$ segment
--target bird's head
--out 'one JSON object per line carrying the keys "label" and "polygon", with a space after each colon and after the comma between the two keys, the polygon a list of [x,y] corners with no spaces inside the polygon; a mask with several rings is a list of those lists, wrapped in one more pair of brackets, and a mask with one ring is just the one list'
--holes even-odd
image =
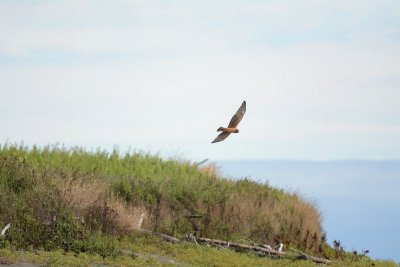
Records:
{"label": "bird's head", "polygon": [[236,128],[235,133],[239,133],[239,130],[237,129]]}

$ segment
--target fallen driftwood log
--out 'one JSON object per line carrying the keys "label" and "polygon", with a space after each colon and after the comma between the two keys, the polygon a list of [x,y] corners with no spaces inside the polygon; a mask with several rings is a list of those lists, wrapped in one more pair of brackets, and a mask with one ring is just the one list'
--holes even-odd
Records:
{"label": "fallen driftwood log", "polygon": [[319,258],[312,256],[309,255],[305,253],[292,248],[289,248],[294,251],[295,251],[301,255],[297,256],[297,259],[303,259],[310,260],[316,263],[329,264],[333,262],[333,261],[327,259]]}
{"label": "fallen driftwood log", "polygon": [[243,244],[232,242],[214,239],[212,239],[201,237],[199,237],[195,240],[200,241],[215,244],[233,248],[245,249],[263,252],[272,255],[282,256],[286,254],[285,252],[277,251],[279,250],[270,249],[263,247],[259,246],[255,246]]}
{"label": "fallen driftwood log", "polygon": [[144,233],[151,234],[155,236],[157,236],[169,242],[174,243],[179,243],[180,241],[179,239],[165,234],[159,233],[152,231],[147,230],[142,228],[139,229],[139,230]]}
{"label": "fallen driftwood log", "polygon": [[[273,249],[271,249],[257,245],[255,246],[225,241],[222,240],[212,239],[201,237],[199,237],[195,240],[199,241],[230,247],[234,248],[245,249],[262,252],[269,255],[282,256],[286,255],[286,253]],[[305,259],[310,260],[316,263],[329,264],[333,262],[331,260],[315,257],[291,248],[293,250],[300,254],[297,258],[298,259]]]}
{"label": "fallen driftwood log", "polygon": [[[277,256],[285,256],[287,253],[270,248],[269,248],[258,245],[249,245],[232,242],[202,237],[194,237],[192,234],[186,235],[188,241],[197,243],[197,241],[209,243],[224,246],[228,248],[244,249],[251,250],[264,253],[265,254]],[[297,255],[297,259],[303,259],[310,260],[316,263],[329,264],[333,262],[327,259],[319,258],[312,256],[292,248],[289,249],[295,251],[301,255]],[[139,230],[144,233],[153,235],[161,238],[169,242],[174,243],[178,243],[182,241],[177,238],[164,234],[155,232],[140,228]]]}

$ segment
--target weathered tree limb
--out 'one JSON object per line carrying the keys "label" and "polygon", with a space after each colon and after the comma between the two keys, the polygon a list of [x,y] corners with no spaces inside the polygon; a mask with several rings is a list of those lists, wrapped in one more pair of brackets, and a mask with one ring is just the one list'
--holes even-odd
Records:
{"label": "weathered tree limb", "polygon": [[281,252],[273,249],[264,248],[264,247],[241,244],[233,242],[223,241],[224,240],[211,239],[202,237],[198,237],[197,240],[198,241],[206,242],[221,245],[228,247],[244,249],[259,251],[273,255],[277,255],[279,256],[287,254],[285,252]]}
{"label": "weathered tree limb", "polygon": [[[261,252],[269,254],[269,255],[282,256],[286,255],[286,253],[273,249],[263,247],[256,245],[249,245],[232,242],[202,237],[197,237],[195,240],[214,244],[232,248],[252,250]],[[289,248],[294,251],[300,254],[296,259],[305,259],[310,260],[316,263],[329,264],[333,262],[327,259],[319,258],[312,256],[292,248]],[[144,233],[151,234],[159,237],[169,242],[174,243],[178,243],[182,241],[177,238],[164,234],[151,231],[141,228],[140,231]]]}
{"label": "weathered tree limb", "polygon": [[144,233],[151,234],[155,236],[157,236],[163,239],[172,243],[179,243],[180,241],[179,239],[165,234],[159,233],[152,231],[147,230],[142,228],[139,229],[139,230]]}
{"label": "weathered tree limb", "polygon": [[310,260],[316,263],[328,264],[332,263],[332,261],[327,259],[319,258],[305,254],[306,253],[298,252],[301,254],[296,258],[301,259],[305,259]]}
{"label": "weathered tree limb", "polygon": [[[281,252],[277,250],[265,248],[260,246],[255,246],[243,244],[214,239],[211,239],[202,237],[198,237],[197,240],[198,241],[206,242],[223,246],[235,248],[245,249],[263,252],[263,253],[267,253],[270,255],[282,256],[287,254],[285,252]],[[300,254],[297,258],[300,259],[305,259],[310,260],[316,263],[328,264],[332,263],[332,261],[327,259],[320,258],[312,256],[291,248],[293,250],[294,250]]]}
{"label": "weathered tree limb", "polygon": [[319,258],[312,256],[309,255],[305,253],[292,248],[289,248],[299,253],[300,255],[296,258],[299,259],[305,259],[310,260],[316,263],[329,264],[333,262],[333,261],[327,259]]}

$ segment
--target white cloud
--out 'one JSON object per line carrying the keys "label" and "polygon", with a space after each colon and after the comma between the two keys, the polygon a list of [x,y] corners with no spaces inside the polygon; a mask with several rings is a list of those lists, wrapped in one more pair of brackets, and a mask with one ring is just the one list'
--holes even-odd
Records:
{"label": "white cloud", "polygon": [[[243,49],[243,45],[251,46],[258,42],[277,42],[283,44],[290,44],[294,42],[317,41],[343,39],[351,39],[358,36],[370,39],[378,34],[385,38],[387,36],[399,38],[398,26],[392,22],[400,17],[394,12],[400,7],[391,1],[381,1],[378,6],[375,2],[306,1],[294,3],[275,1],[252,3],[237,1],[197,2],[129,1],[118,1],[111,3],[103,3],[96,1],[73,1],[63,2],[45,1],[33,3],[5,1],[0,4],[0,51],[26,56],[39,50],[54,50],[80,54],[82,56],[118,52],[123,53],[132,52],[148,53],[161,52],[166,53],[172,51],[176,53],[213,51],[220,53],[228,48]],[[369,21],[380,16],[374,24]],[[381,14],[383,9],[388,14]]]}

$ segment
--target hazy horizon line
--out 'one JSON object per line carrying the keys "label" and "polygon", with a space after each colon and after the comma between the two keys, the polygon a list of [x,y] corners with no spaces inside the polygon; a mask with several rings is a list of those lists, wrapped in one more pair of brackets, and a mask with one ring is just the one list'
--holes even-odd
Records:
{"label": "hazy horizon line", "polygon": [[21,146],[25,148],[31,149],[35,147],[42,149],[47,148],[76,149],[83,149],[88,152],[99,152],[97,151],[111,153],[115,150],[122,154],[127,153],[144,153],[168,159],[175,159],[198,162],[205,160],[208,162],[239,162],[237,161],[246,162],[263,162],[267,161],[272,162],[272,161],[279,162],[294,162],[311,163],[316,162],[320,163],[329,162],[396,162],[400,161],[400,158],[395,159],[387,158],[378,159],[370,158],[347,158],[325,159],[310,159],[288,158],[256,158],[218,159],[204,158],[203,160],[193,159],[195,157],[190,157],[187,152],[181,151],[161,151],[163,150],[155,151],[150,149],[148,150],[140,148],[135,148],[131,146],[119,145],[115,144],[111,145],[81,145],[83,144],[74,145],[63,142],[59,142],[43,144],[33,144],[22,141],[11,141],[8,137],[2,142],[0,142],[0,147],[13,146]]}
{"label": "hazy horizon line", "polygon": [[228,159],[216,160],[212,160],[210,161],[223,162],[235,162],[239,161],[244,162],[263,162],[267,161],[272,162],[272,161],[279,162],[302,162],[307,163],[307,162],[311,163],[318,162],[316,163],[333,162],[385,162],[400,162],[400,159],[366,159],[354,158],[332,159],[299,159],[281,158],[277,158],[275,159]]}

